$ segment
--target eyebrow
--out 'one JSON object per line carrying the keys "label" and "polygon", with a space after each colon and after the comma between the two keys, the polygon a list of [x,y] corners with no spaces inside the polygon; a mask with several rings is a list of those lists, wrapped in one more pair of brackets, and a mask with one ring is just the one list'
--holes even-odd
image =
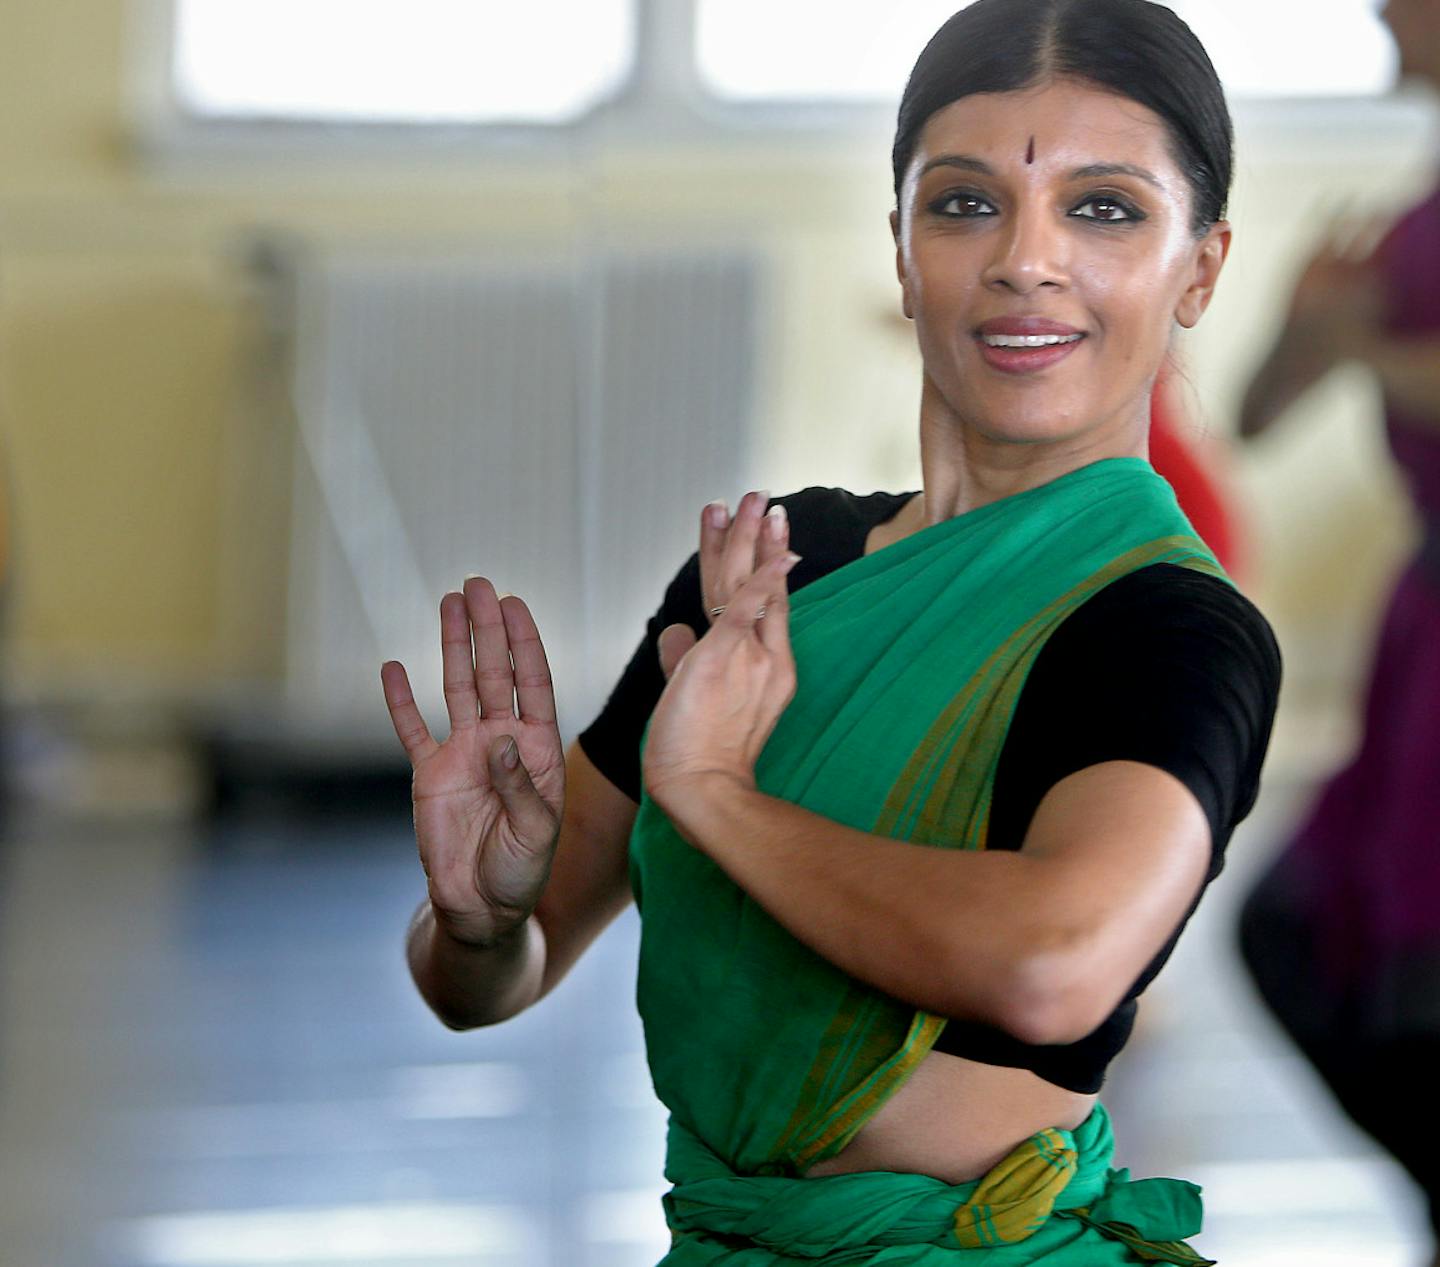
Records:
{"label": "eyebrow", "polygon": [[924,165],[918,175],[922,177],[932,170],[943,166],[972,171],[985,175],[994,175],[994,169],[982,160],[966,155],[946,154],[932,159]]}
{"label": "eyebrow", "polygon": [[1126,175],[1138,178],[1152,185],[1158,189],[1163,189],[1160,180],[1149,171],[1136,165],[1121,163],[1096,163],[1079,168],[1071,173],[1073,179],[1089,179],[1117,175]]}
{"label": "eyebrow", "polygon": [[[1159,189],[1163,189],[1161,182],[1154,174],[1139,166],[1123,163],[1094,163],[1076,169],[1070,173],[1070,179],[1091,179],[1125,174],[1143,180]],[[991,176],[995,175],[994,169],[981,159],[972,156],[959,154],[940,155],[927,162],[919,173],[920,178],[938,167],[951,167]]]}

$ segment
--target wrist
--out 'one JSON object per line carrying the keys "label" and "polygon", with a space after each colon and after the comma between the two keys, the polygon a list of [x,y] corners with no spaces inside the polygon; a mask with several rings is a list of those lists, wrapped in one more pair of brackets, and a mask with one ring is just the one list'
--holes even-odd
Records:
{"label": "wrist", "polygon": [[454,947],[467,953],[490,954],[511,948],[525,937],[529,920],[529,912],[517,919],[490,914],[481,919],[459,917],[448,913],[430,898],[425,909],[428,913],[432,939],[442,939]]}
{"label": "wrist", "polygon": [[651,797],[688,841],[702,849],[704,840],[748,799],[760,796],[751,772],[717,770],[693,772],[668,778],[650,790]]}

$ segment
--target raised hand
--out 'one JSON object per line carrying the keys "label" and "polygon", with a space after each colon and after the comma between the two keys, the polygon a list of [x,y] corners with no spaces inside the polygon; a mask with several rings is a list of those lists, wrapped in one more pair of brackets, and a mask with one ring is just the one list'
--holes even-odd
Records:
{"label": "raised hand", "polygon": [[1290,300],[1288,321],[1291,337],[1314,344],[1333,361],[1355,354],[1368,340],[1377,337],[1385,315],[1384,288],[1375,256],[1382,237],[1382,223],[1374,220],[1341,226],[1318,246],[1296,279]]}
{"label": "raised hand", "polygon": [[795,669],[789,643],[787,575],[799,558],[788,549],[788,528],[783,511],[765,513],[765,494],[751,493],[743,500],[732,523],[719,504],[705,508],[700,549],[702,595],[713,626],[699,642],[688,626],[672,625],[660,634],[660,654],[668,685],[652,717],[642,769],[647,790],[664,809],[690,779],[721,777],[752,785],[754,764],[795,689]]}
{"label": "raised hand", "polygon": [[[701,515],[699,555],[702,599],[710,624],[714,623],[737,591],[757,571],[789,551],[789,525],[784,506],[778,503],[767,508],[768,493],[752,492],[743,497],[732,520],[724,501],[707,504]],[[660,635],[659,646],[662,668],[667,678],[696,640],[693,631],[684,624],[668,626]]]}
{"label": "raised hand", "polygon": [[768,505],[768,493],[751,491],[743,497],[732,520],[723,501],[712,503],[702,511],[699,553],[702,599],[713,624],[717,613],[755,572],[789,550],[789,526],[784,506],[779,503]]}
{"label": "raised hand", "polygon": [[435,918],[455,940],[477,945],[491,944],[525,922],[538,900],[549,873],[562,812],[564,789],[564,758],[558,729],[552,680],[538,630],[524,601],[510,595],[500,600],[489,580],[471,577],[459,593],[447,593],[440,604],[443,683],[451,734],[436,743],[417,708],[404,666],[392,660],[381,667],[382,686],[392,722],[411,762],[415,831]]}

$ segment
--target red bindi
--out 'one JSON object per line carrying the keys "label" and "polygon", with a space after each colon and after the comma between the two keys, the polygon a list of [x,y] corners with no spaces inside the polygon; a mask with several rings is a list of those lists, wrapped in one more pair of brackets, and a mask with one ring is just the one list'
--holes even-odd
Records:
{"label": "red bindi", "polygon": [[1026,156],[1026,164],[1033,164],[1035,155],[1035,138],[1032,136],[1029,140]]}

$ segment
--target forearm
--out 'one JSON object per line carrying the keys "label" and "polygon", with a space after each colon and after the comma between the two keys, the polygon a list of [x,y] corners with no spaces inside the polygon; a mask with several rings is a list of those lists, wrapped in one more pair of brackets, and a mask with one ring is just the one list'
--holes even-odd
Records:
{"label": "forearm", "polygon": [[429,900],[419,906],[407,933],[407,959],[413,979],[421,995],[443,1023],[453,1029],[467,1029],[497,1023],[518,1014],[538,999],[545,966],[545,934],[533,915],[511,933],[484,947],[456,941],[436,920]]}
{"label": "forearm", "polygon": [[1046,873],[1046,863],[1019,852],[965,852],[912,844],[851,829],[796,806],[735,784],[724,788],[711,783],[669,798],[666,808],[679,830],[794,936],[845,972],[917,1007],[950,1017],[980,1020],[1026,1037],[1049,1025],[1055,963],[1081,933]]}
{"label": "forearm", "polygon": [[1264,432],[1310,388],[1332,368],[1334,360],[1321,340],[1306,338],[1288,327],[1278,338],[1249,384],[1242,403],[1238,431],[1243,438],[1252,438]]}
{"label": "forearm", "polygon": [[1410,338],[1376,338],[1367,344],[1361,359],[1377,374],[1386,400],[1413,418],[1440,430],[1440,337],[1432,336]]}

